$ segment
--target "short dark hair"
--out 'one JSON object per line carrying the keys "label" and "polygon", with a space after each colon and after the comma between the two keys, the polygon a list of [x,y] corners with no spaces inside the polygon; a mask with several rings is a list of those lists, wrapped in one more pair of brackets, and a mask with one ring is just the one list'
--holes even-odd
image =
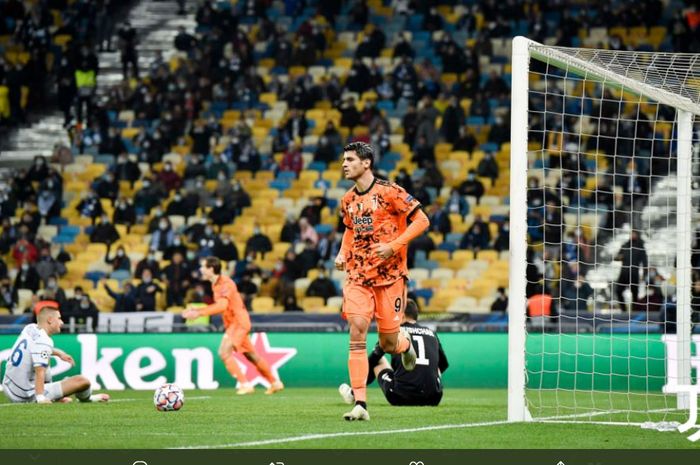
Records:
{"label": "short dark hair", "polygon": [[217,275],[221,273],[221,268],[222,268],[220,259],[214,256],[207,256],[203,260],[207,268],[212,268],[215,274],[217,274]]}
{"label": "short dark hair", "polygon": [[371,145],[364,142],[356,141],[348,144],[343,148],[344,152],[350,152],[354,151],[357,155],[360,160],[370,160],[370,169],[372,169],[374,165],[374,151]]}
{"label": "short dark hair", "polygon": [[412,299],[408,299],[406,305],[404,312],[405,317],[417,321],[419,312],[417,303]]}

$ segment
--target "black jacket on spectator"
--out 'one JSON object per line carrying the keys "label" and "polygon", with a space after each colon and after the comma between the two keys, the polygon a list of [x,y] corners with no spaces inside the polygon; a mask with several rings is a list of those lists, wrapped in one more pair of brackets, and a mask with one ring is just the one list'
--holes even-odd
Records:
{"label": "black jacket on spectator", "polygon": [[111,244],[118,240],[120,236],[115,227],[114,224],[108,222],[104,223],[101,222],[93,227],[93,229],[90,235],[90,241],[94,243],[98,243]]}
{"label": "black jacket on spectator", "polygon": [[271,242],[269,238],[265,235],[259,232],[249,238],[246,244],[246,248],[245,253],[246,256],[251,252],[264,254],[271,251],[273,247]]}
{"label": "black jacket on spectator", "polygon": [[37,271],[33,266],[29,266],[26,270],[23,266],[19,271],[15,279],[14,286],[15,289],[28,289],[35,293],[37,292],[40,286],[40,277]]}
{"label": "black jacket on spectator", "polygon": [[156,295],[158,292],[162,292],[162,288],[157,284],[152,281],[148,283],[142,281],[136,288],[135,294],[137,311],[156,311]]}
{"label": "black jacket on spectator", "polygon": [[325,303],[329,298],[337,295],[337,291],[334,284],[332,280],[328,279],[327,277],[323,277],[319,276],[311,282],[309,286],[306,291],[306,296],[314,296],[323,297]]}
{"label": "black jacket on spectator", "polygon": [[136,294],[135,290],[132,286],[127,292],[126,288],[125,291],[120,293],[113,291],[105,282],[104,286],[106,291],[115,301],[113,312],[133,312],[137,311],[136,306]]}
{"label": "black jacket on spectator", "polygon": [[223,261],[237,261],[239,257],[238,251],[236,246],[233,242],[228,239],[224,240],[220,241],[214,246],[213,255]]}

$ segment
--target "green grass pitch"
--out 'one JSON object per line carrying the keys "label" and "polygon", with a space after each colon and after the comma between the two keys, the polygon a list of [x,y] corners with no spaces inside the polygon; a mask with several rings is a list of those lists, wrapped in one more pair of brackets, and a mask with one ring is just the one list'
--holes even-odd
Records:
{"label": "green grass pitch", "polygon": [[178,412],[159,413],[153,408],[151,392],[111,392],[114,402],[103,404],[9,404],[5,397],[0,394],[0,449],[46,448],[79,449],[239,448],[362,449],[386,448],[449,449],[497,449],[528,448],[543,449],[654,448],[673,449],[698,447],[686,439],[687,434],[644,430],[637,426],[618,426],[587,424],[506,424],[506,390],[447,389],[440,407],[393,407],[388,405],[376,387],[371,387],[369,393],[370,422],[345,422],[341,415],[350,408],[342,402],[336,390],[329,388],[288,389],[273,396],[265,396],[260,387],[252,396],[236,396],[234,390],[188,391],[183,409]]}

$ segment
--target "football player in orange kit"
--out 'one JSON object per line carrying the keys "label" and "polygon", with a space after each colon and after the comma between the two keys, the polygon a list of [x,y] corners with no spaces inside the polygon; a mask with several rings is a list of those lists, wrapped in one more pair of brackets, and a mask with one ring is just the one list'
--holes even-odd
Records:
{"label": "football player in orange kit", "polygon": [[407,372],[415,369],[416,355],[408,332],[399,330],[406,302],[408,272],[407,265],[407,244],[413,239],[421,235],[429,225],[429,219],[421,209],[421,203],[395,183],[378,179],[373,174],[374,153],[371,145],[361,142],[353,142],[344,147],[342,168],[345,178],[355,181],[355,186],[344,195],[341,201],[341,216],[346,227],[340,250],[335,261],[336,269],[347,271],[347,279],[343,291],[343,311],[349,323],[350,343],[348,367],[355,405],[351,411],[344,414],[346,421],[369,420],[366,401],[366,381],[369,370],[366,348],[367,334],[372,318],[376,320],[381,348],[385,353],[401,354],[402,362]]}
{"label": "football player in orange kit", "polygon": [[273,394],[284,389],[284,384],[273,376],[268,363],[257,355],[249,337],[251,326],[249,315],[244,303],[235,283],[227,276],[221,274],[221,261],[216,257],[209,256],[201,260],[199,269],[202,280],[211,282],[212,286],[214,303],[204,307],[198,308],[188,307],[181,315],[186,319],[195,319],[202,316],[222,313],[225,330],[218,352],[229,373],[238,380],[240,384],[237,390],[238,395],[250,394],[254,392],[254,388],[240,368],[234,356],[234,352],[242,353],[250,362],[254,364],[262,376],[268,380],[270,387],[266,390],[265,394]]}

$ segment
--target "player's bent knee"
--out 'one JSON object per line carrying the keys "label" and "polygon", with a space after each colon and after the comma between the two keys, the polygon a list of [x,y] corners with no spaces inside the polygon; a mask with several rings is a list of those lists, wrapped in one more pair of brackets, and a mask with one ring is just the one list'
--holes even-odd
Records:
{"label": "player's bent knee", "polygon": [[77,375],[76,378],[75,376],[77,384],[78,390],[83,390],[88,389],[91,385],[91,384],[90,380],[86,377],[82,375]]}

